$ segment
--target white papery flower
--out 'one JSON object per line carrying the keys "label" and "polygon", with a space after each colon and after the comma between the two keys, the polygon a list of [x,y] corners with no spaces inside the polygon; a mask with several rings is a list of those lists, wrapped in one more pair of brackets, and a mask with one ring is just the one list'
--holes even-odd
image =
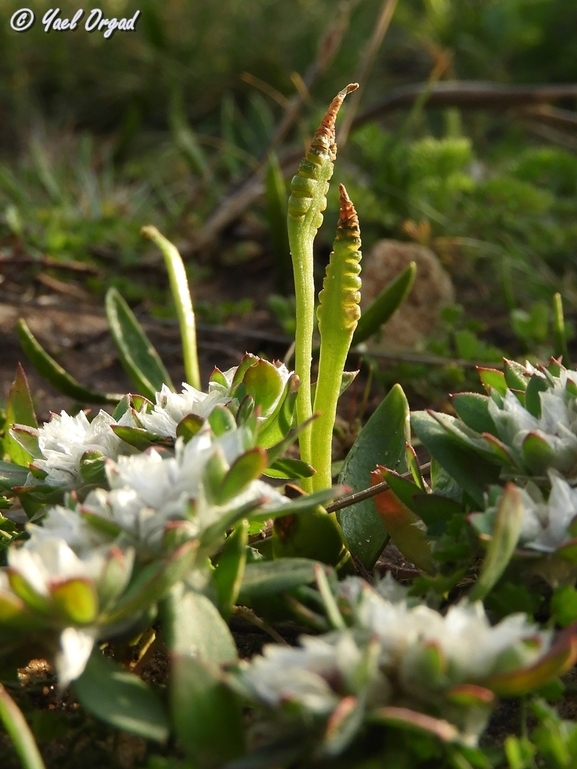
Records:
{"label": "white papery flower", "polygon": [[217,405],[225,405],[230,402],[230,397],[216,390],[208,393],[202,392],[184,382],[182,393],[175,393],[164,384],[159,392],[155,393],[155,405],[150,413],[138,412],[138,420],[144,429],[158,436],[176,438],[177,425],[188,415],[193,414],[206,419]]}
{"label": "white papery flower", "polygon": [[[511,390],[507,390],[504,396],[499,396],[501,404],[491,397],[488,404],[489,412],[496,426],[499,437],[520,455],[522,451],[523,443],[530,433],[534,433],[547,442],[554,454],[553,467],[563,473],[573,475],[577,470],[577,406],[575,398],[567,393],[564,386],[560,382],[552,388],[539,394],[541,405],[541,416],[537,418],[524,408]],[[562,372],[565,376],[562,381],[569,379],[567,375],[576,372]]]}
{"label": "white papery flower", "polygon": [[[47,621],[45,636],[38,639],[40,643],[45,642],[48,649],[55,652],[54,660],[60,687],[64,688],[73,680],[82,674],[95,642],[99,635],[98,612],[125,589],[132,573],[134,558],[134,550],[128,549],[123,552],[107,547],[94,548],[80,557],[64,540],[53,537],[45,540],[36,538],[19,547],[11,546],[8,550],[7,558],[8,564],[7,570],[0,572],[0,590],[5,593],[12,592],[11,581],[13,571],[30,587],[23,594],[21,585],[14,590],[35,613],[39,609],[38,600],[44,600],[44,608],[40,607],[41,612],[49,612],[51,617]],[[60,587],[75,580],[86,584],[81,590],[59,592]],[[114,584],[110,585],[110,571],[107,567],[114,558]],[[30,588],[36,596],[30,593]]]}
{"label": "white papery flower", "polygon": [[43,458],[35,459],[33,465],[47,474],[43,482],[51,486],[67,488],[73,488],[80,480],[80,460],[86,451],[98,451],[108,458],[116,458],[121,451],[131,450],[126,443],[116,436],[110,426],[117,424],[133,426],[132,415],[128,411],[118,423],[109,414],[101,410],[93,420],[89,421],[83,410],[73,417],[63,411],[59,415],[53,414],[51,421],[38,428],[38,444]]}
{"label": "white papery flower", "polygon": [[52,586],[66,580],[77,578],[86,579],[92,582],[98,581],[108,557],[108,550],[98,549],[93,549],[83,557],[78,556],[64,540],[51,537],[43,541],[37,541],[33,546],[9,547],[7,556],[8,566],[18,572],[40,596],[48,597]]}
{"label": "white papery flower", "polygon": [[240,683],[249,696],[272,708],[281,706],[285,703],[297,703],[310,713],[327,717],[334,709],[344,694],[354,691],[354,677],[362,658],[362,652],[350,633],[342,633],[332,639],[306,636],[301,637],[299,647],[286,647],[272,644],[264,646],[263,655],[256,657],[240,671]]}
{"label": "white papery flower", "polygon": [[[577,490],[556,472],[550,470],[549,475],[551,490],[547,501],[544,497],[542,492],[534,483],[529,482],[526,487],[518,489],[523,507],[523,515],[521,532],[519,538],[519,544],[524,547],[545,553],[553,553],[561,546],[571,540],[573,536],[569,530],[569,526],[577,515]],[[486,513],[490,515],[495,513],[499,503],[498,499],[495,506],[487,509]]]}
{"label": "white papery flower", "polygon": [[25,542],[23,546],[29,548],[35,548],[42,542],[57,539],[64,541],[77,553],[81,554],[107,543],[110,539],[107,535],[91,526],[77,510],[57,505],[49,508],[42,519],[41,524],[29,523],[25,527],[30,539]]}
{"label": "white papery flower", "polygon": [[[288,499],[269,484],[259,480],[253,481],[225,505],[215,505],[206,499],[203,478],[207,463],[217,451],[229,466],[247,449],[248,434],[242,427],[217,437],[209,430],[202,430],[187,443],[177,439],[174,456],[165,456],[154,449],[132,456],[119,456],[117,461],[107,464],[107,473],[111,491],[99,489],[90,492],[82,507],[109,519],[115,523],[143,548],[153,551],[161,547],[166,525],[170,520],[187,521],[190,526],[190,536],[200,536],[204,530],[217,521],[226,511],[252,501],[263,500],[263,508],[287,503]],[[190,503],[195,500],[195,517],[190,517]]]}
{"label": "white papery flower", "polygon": [[[541,632],[521,614],[511,615],[495,626],[490,625],[481,602],[473,603],[463,602],[450,608],[445,616],[423,604],[410,608],[404,600],[393,602],[382,597],[365,583],[358,579],[361,588],[352,605],[355,626],[365,629],[370,635],[378,638],[381,651],[381,666],[392,671],[401,671],[401,677],[410,671],[416,655],[420,655],[428,645],[435,645],[447,660],[447,671],[452,683],[480,681],[494,673],[503,652],[518,645],[521,657],[525,654],[524,640],[538,636],[542,642],[541,647],[528,650],[527,654],[535,658],[541,655],[550,642],[550,634]],[[351,596],[350,585],[357,577],[345,581],[345,597],[347,588]]]}

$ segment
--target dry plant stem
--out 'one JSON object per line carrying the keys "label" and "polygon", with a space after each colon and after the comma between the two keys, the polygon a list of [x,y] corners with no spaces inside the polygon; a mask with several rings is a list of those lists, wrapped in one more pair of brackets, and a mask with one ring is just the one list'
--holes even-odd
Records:
{"label": "dry plant stem", "polygon": [[[333,503],[326,506],[326,511],[330,513],[339,510],[375,496],[384,491],[390,488],[388,482],[384,481],[370,488],[348,495],[337,500]],[[430,471],[431,462],[428,462],[420,466],[421,473]],[[405,479],[412,479],[412,473],[408,472],[400,476]]]}
{"label": "dry plant stem", "polygon": [[171,292],[175,303],[181,334],[185,372],[187,382],[197,389],[201,389],[199,365],[198,361],[196,331],[195,316],[186,273],[182,259],[176,247],[161,234],[155,226],[147,226],[142,228],[142,234],[154,242],[162,252],[169,277]]}
{"label": "dry plant stem", "polygon": [[397,5],[398,0],[384,0],[380,15],[370,41],[364,49],[358,75],[359,88],[351,99],[351,103],[340,127],[338,138],[338,143],[341,148],[345,145],[361,100],[362,93],[375,60],[376,55],[380,47],[388,29]]}
{"label": "dry plant stem", "polygon": [[315,463],[316,474],[312,477],[312,486],[315,491],[330,487],[332,483],[331,467],[332,451],[332,437],[342,377],[352,338],[360,316],[360,247],[361,243],[358,216],[343,184],[339,186],[340,194],[340,211],[334,247],[320,294],[317,315],[321,340],[318,375],[315,395],[314,412],[320,414],[311,427],[311,448]]}
{"label": "dry plant stem", "polygon": [[[311,381],[312,346],[315,292],[313,272],[314,267],[313,248],[314,238],[323,220],[322,213],[326,207],[326,195],[336,153],[335,118],[346,95],[357,88],[357,84],[351,84],[341,91],[333,100],[314,136],[308,151],[291,183],[291,193],[288,205],[287,228],[293,266],[296,301],[295,370],[301,382],[297,398],[296,410],[298,423],[306,422],[312,418]],[[299,443],[302,460],[315,466],[311,451],[311,430],[309,426],[299,434]],[[310,492],[313,488],[310,479],[303,479],[303,489]]]}

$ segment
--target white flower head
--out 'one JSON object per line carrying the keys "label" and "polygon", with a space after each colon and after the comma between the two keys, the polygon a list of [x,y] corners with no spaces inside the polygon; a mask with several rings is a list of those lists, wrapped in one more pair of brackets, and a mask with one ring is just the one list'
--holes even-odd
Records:
{"label": "white flower head", "polygon": [[256,657],[241,668],[240,682],[248,696],[271,708],[282,707],[284,703],[298,704],[305,710],[318,716],[328,716],[334,709],[344,694],[353,693],[355,684],[355,675],[362,659],[362,652],[350,633],[343,633],[333,637],[301,637],[299,647],[290,647],[266,645],[261,656]]}
{"label": "white flower head", "polygon": [[179,393],[174,393],[167,385],[163,385],[160,391],[155,394],[155,405],[150,413],[140,412],[136,416],[144,429],[153,434],[164,437],[176,438],[177,426],[185,417],[192,414],[206,419],[217,405],[225,405],[230,402],[230,397],[218,391],[206,393],[200,391],[188,384],[183,383],[183,390]]}
{"label": "white flower head", "polygon": [[51,486],[67,488],[73,488],[80,480],[80,460],[86,451],[99,451],[106,457],[116,458],[122,449],[128,446],[110,429],[116,422],[110,415],[101,410],[93,420],[89,421],[83,410],[73,417],[63,411],[59,415],[54,414],[49,422],[38,429],[38,445],[43,458],[35,459],[33,465],[47,474],[43,482]]}

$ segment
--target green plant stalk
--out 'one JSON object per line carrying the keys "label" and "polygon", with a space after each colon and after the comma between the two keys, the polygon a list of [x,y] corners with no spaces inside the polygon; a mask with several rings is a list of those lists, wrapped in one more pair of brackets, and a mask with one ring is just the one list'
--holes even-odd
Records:
{"label": "green plant stalk", "polygon": [[[315,297],[313,247],[314,238],[323,220],[322,212],[326,207],[326,196],[336,154],[335,119],[346,95],[357,88],[357,84],[350,84],[335,97],[314,136],[309,149],[291,182],[291,193],[288,204],[287,227],[293,267],[296,302],[295,371],[300,381],[296,410],[298,422],[303,424],[312,417],[311,371]],[[299,436],[300,457],[306,462],[314,466],[311,444],[311,429],[307,426]],[[313,488],[310,479],[303,479],[303,489],[310,492]]]}
{"label": "green plant stalk", "polygon": [[11,739],[15,749],[24,769],[45,769],[45,766],[31,731],[22,713],[4,687],[0,683],[0,719]]}
{"label": "green plant stalk", "polygon": [[332,438],[342,377],[351,342],[360,317],[360,279],[361,243],[358,216],[343,184],[339,186],[340,198],[340,210],[336,236],[319,299],[317,316],[321,342],[318,375],[313,409],[320,414],[311,427],[311,448],[315,461],[316,475],[311,478],[313,491],[331,487],[332,481],[331,470],[332,448]]}
{"label": "green plant stalk", "polygon": [[176,247],[158,231],[156,227],[150,225],[142,228],[141,233],[155,243],[162,253],[168,274],[172,294],[175,304],[180,329],[186,378],[188,383],[197,389],[201,390],[200,373],[198,358],[195,316],[186,273],[183,261]]}

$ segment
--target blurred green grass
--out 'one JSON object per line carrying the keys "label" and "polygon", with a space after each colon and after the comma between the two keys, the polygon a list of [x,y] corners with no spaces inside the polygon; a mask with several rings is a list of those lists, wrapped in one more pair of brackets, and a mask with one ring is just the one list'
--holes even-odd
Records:
{"label": "blurred green grass", "polygon": [[[16,0],[0,1],[0,247],[65,261],[71,259],[97,264],[133,303],[146,295],[154,302],[164,302],[161,285],[151,289],[136,267],[151,251],[138,235],[142,224],[153,223],[185,248],[226,197],[253,174],[299,80],[318,55],[318,46],[344,5],[333,0],[243,0],[106,0],[81,6],[87,11],[100,6],[106,15],[127,16],[141,10],[136,32],[105,38],[99,32],[44,32],[39,19],[53,4],[47,0],[28,3],[38,17],[35,27],[23,34],[11,31],[8,20],[22,5]],[[503,115],[421,107],[396,113],[353,132],[339,159],[339,176],[349,186],[360,214],[366,248],[379,237],[407,238],[407,223],[427,222],[430,244],[442,255],[472,313],[503,316],[530,309],[562,288],[569,314],[576,310],[575,255],[577,248],[577,162],[574,146],[557,133],[540,140],[521,123]],[[435,65],[446,58],[445,77],[514,83],[577,82],[577,49],[571,42],[577,24],[577,6],[570,0],[399,0],[392,25],[377,55],[365,89],[361,110],[379,101],[396,85],[427,81]],[[295,126],[279,151],[302,147],[331,96],[355,76],[381,6],[371,0],[352,0],[343,41],[330,66],[316,80]],[[253,250],[272,259],[269,213],[257,202],[244,217],[245,226],[227,232],[228,241],[259,241],[257,247],[225,249],[216,241],[202,268],[225,269],[231,258],[248,258]],[[336,215],[332,198],[319,244],[321,252],[330,246]],[[59,2],[62,17],[71,16],[80,6],[73,0]],[[91,277],[88,288],[101,293],[103,280]],[[503,337],[515,343],[516,322]]]}

